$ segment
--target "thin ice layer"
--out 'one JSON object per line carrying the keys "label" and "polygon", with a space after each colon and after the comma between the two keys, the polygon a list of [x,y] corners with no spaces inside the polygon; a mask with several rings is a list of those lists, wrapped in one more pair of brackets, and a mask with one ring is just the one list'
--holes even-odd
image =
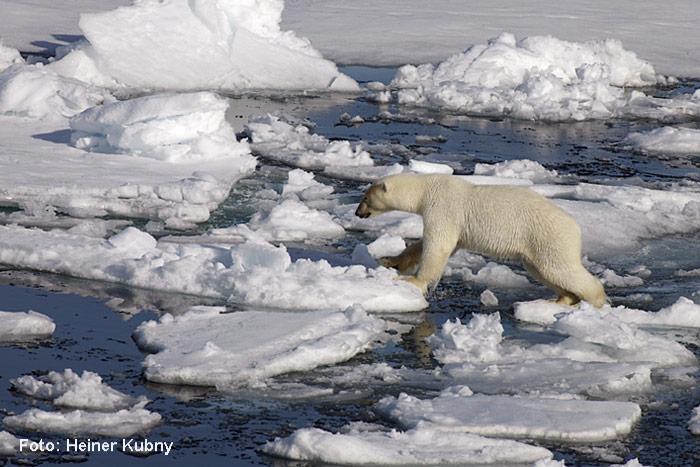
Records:
{"label": "thin ice layer", "polygon": [[266,444],[263,450],[266,454],[297,460],[319,462],[344,465],[419,465],[480,464],[530,463],[551,458],[551,453],[546,449],[514,441],[493,439],[466,433],[446,433],[426,427],[421,427],[407,432],[352,429],[343,433],[332,433],[316,428],[306,428],[298,430],[285,439],[278,438]]}
{"label": "thin ice layer", "polygon": [[233,130],[226,120],[225,115],[229,107],[229,101],[212,93],[200,92],[199,93],[154,95],[115,102],[91,108],[70,119],[71,141],[74,146],[93,152],[112,153],[151,158],[171,162],[200,162],[211,159],[227,158],[235,164],[252,157],[247,143],[237,141]]}
{"label": "thin ice layer", "polygon": [[369,269],[362,266],[334,267],[324,260],[315,261],[304,259],[293,261],[284,246],[276,247],[253,235],[244,243],[227,247],[192,244],[157,243],[150,235],[132,227],[106,240],[61,232],[49,232],[12,226],[0,226],[0,262],[24,268],[70,275],[76,277],[122,283],[138,287],[210,297],[237,303],[289,309],[329,309],[342,310],[357,303],[369,311],[415,311],[425,308],[426,302],[418,289],[402,281],[396,281],[396,273],[383,268]]}
{"label": "thin ice layer", "polygon": [[27,375],[11,380],[14,389],[21,393],[34,398],[49,400],[55,405],[74,408],[104,411],[114,411],[131,407],[135,404],[134,398],[112,388],[102,382],[102,378],[94,372],[84,371],[80,376],[71,369],[67,369],[62,372],[51,371],[47,375],[40,377]]}
{"label": "thin ice layer", "polygon": [[[279,25],[284,4],[282,0],[272,0],[237,2],[212,2],[205,0],[173,0],[167,2],[145,1],[106,12],[81,15],[80,26],[90,45],[87,49],[73,52],[57,63],[63,74],[79,79],[105,81],[105,77],[113,79],[119,86],[138,89],[183,90],[217,89],[231,91],[246,89],[280,89],[299,90],[306,89],[356,91],[358,87],[355,81],[339,72],[335,64],[322,58],[306,39],[296,37],[292,31],[281,31]],[[61,65],[61,61],[68,61],[70,66]]]}
{"label": "thin ice layer", "polygon": [[487,436],[540,439],[575,442],[594,442],[615,439],[628,434],[641,416],[641,409],[637,404],[629,402],[566,400],[503,396],[474,395],[465,387],[450,387],[435,398],[422,400],[403,393],[397,398],[387,397],[377,403],[376,410],[407,428],[419,426],[445,431],[474,433]]}
{"label": "thin ice layer", "polygon": [[398,89],[398,101],[402,104],[434,108],[469,114],[510,117],[532,120],[559,121],[601,119],[619,117],[669,120],[700,115],[700,96],[685,95],[671,99],[661,99],[648,96],[639,91],[627,91],[623,87],[648,86],[663,82],[649,63],[639,59],[634,53],[624,49],[619,41],[609,40],[580,43],[564,41],[550,36],[531,36],[518,41],[513,34],[504,33],[485,44],[474,45],[461,54],[454,55],[437,65],[427,64],[418,66],[406,65],[399,69],[391,85]]}
{"label": "thin ice layer", "polygon": [[31,310],[26,312],[12,312],[0,311],[0,342],[17,342],[47,338],[52,335],[56,327],[52,319],[43,314]]}
{"label": "thin ice layer", "polygon": [[316,367],[344,361],[371,347],[373,342],[383,337],[387,325],[383,320],[369,316],[359,309],[342,312],[309,312],[299,313],[244,311],[224,314],[224,308],[198,307],[176,318],[166,314],[158,321],[145,322],[137,328],[133,336],[140,347],[157,353],[147,357],[144,364],[146,378],[154,382],[223,387],[235,385],[253,385],[273,376],[294,371],[307,371]]}
{"label": "thin ice layer", "polygon": [[145,433],[160,423],[161,419],[160,415],[143,408],[144,403],[128,409],[123,409],[116,412],[93,412],[81,410],[74,410],[66,412],[50,412],[35,408],[30,409],[18,415],[8,416],[3,419],[4,426],[14,431],[27,431],[50,434],[60,434],[82,436],[128,437],[140,433]]}

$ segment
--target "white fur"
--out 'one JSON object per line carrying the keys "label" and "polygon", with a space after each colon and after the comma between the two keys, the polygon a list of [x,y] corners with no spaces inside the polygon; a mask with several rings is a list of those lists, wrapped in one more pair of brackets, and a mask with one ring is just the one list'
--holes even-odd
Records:
{"label": "white fur", "polygon": [[410,246],[399,256],[385,259],[384,264],[396,267],[403,273],[419,263],[416,275],[406,279],[426,291],[428,286],[438,282],[450,255],[459,248],[498,258],[520,260],[532,276],[557,292],[560,302],[570,304],[585,300],[596,306],[602,306],[606,300],[602,284],[581,265],[581,233],[576,221],[549,200],[525,187],[474,185],[453,176],[402,174],[385,178],[371,187],[358,208],[358,215],[374,215],[394,209],[421,214],[424,222],[423,242]]}

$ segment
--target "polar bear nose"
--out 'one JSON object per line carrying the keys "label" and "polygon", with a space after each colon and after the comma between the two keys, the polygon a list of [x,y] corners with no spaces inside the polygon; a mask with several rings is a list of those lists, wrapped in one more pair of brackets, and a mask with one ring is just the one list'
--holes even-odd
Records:
{"label": "polar bear nose", "polygon": [[370,216],[370,212],[366,205],[367,204],[363,202],[361,203],[360,203],[355,213],[356,216],[362,218],[366,218]]}

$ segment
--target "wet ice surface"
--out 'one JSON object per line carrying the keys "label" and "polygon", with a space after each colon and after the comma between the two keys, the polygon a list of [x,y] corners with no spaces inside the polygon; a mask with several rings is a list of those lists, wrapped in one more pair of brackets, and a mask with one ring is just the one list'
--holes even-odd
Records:
{"label": "wet ice surface", "polygon": [[[447,320],[457,318],[467,323],[473,313],[500,311],[504,337],[521,343],[556,344],[563,338],[550,330],[515,322],[513,302],[549,297],[549,291],[537,285],[520,288],[488,286],[499,304],[487,307],[481,304],[480,295],[488,285],[462,279],[461,275],[446,276],[432,296],[426,314],[405,314],[398,318],[408,325],[390,341],[336,366],[276,377],[263,388],[218,392],[213,389],[147,383],[142,372],[143,355],[130,337],[140,323],[158,318],[161,312],[179,315],[195,304],[219,305],[215,300],[146,291],[122,286],[19,271],[0,272],[0,310],[9,311],[35,310],[52,318],[57,326],[51,339],[27,344],[6,345],[0,349],[0,405],[7,414],[18,414],[33,406],[52,411],[52,405],[9,391],[11,378],[71,368],[80,374],[85,369],[101,375],[106,384],[134,398],[144,396],[152,401],[147,408],[163,416],[163,422],[149,433],[149,438],[176,442],[171,456],[153,455],[138,461],[144,465],[188,465],[206,463],[214,465],[288,464],[260,453],[265,443],[277,437],[287,437],[300,428],[316,427],[334,433],[352,421],[397,426],[378,415],[373,404],[387,396],[397,397],[402,391],[420,399],[435,398],[449,383],[429,374],[438,364],[424,338],[438,330]],[[415,159],[450,164],[457,174],[471,174],[477,162],[490,164],[513,159],[530,159],[577,180],[658,188],[700,180],[697,155],[639,154],[620,144],[629,133],[651,131],[660,124],[648,121],[607,121],[551,124],[503,119],[466,118],[390,106],[384,107],[358,99],[324,97],[237,98],[248,107],[273,108],[316,123],[314,131],[328,138],[367,142],[372,157],[383,165]],[[530,442],[551,450],[556,459],[565,459],[567,464],[606,465],[637,456],[644,465],[689,465],[700,460],[700,446],[687,427],[700,396],[695,387],[695,368],[688,374],[675,370],[653,372],[654,391],[630,398],[642,407],[642,418],[628,436],[616,441],[567,445],[551,441]],[[697,252],[698,232],[643,242],[643,247],[607,257],[601,263],[625,276],[643,264],[651,273],[641,284],[607,290],[614,303],[652,311],[674,304],[680,295],[697,299],[700,288],[700,275],[677,273],[700,268]],[[256,173],[235,185],[229,198],[213,213],[209,222],[190,231],[194,233],[248,221],[257,210],[258,190],[282,187],[290,167],[263,159]],[[339,264],[349,261],[356,243],[370,243],[376,235],[349,230],[345,237],[314,246]],[[336,194],[345,203],[356,202],[364,183],[336,180],[318,174],[316,180],[333,186]],[[700,331],[670,328],[654,330],[685,344],[696,356],[700,356]],[[391,80],[396,70],[349,67],[343,70],[360,80]],[[88,454],[88,465],[120,465],[131,460],[122,454]],[[50,463],[84,459],[40,456],[31,461]],[[362,117],[364,124],[340,123],[342,113]],[[288,243],[289,255],[304,254],[297,244]],[[658,95],[680,92],[681,88],[657,90]],[[698,83],[684,83],[685,91],[698,87]],[[520,267],[509,264],[516,273],[524,273]],[[239,128],[235,115],[230,115],[233,125]],[[692,121],[686,127],[700,128]]]}

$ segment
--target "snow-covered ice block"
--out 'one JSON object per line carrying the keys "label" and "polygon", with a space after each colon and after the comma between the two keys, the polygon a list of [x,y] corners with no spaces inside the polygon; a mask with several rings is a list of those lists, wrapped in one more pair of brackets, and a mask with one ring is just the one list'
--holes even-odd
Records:
{"label": "snow-covered ice block", "polygon": [[147,357],[144,364],[146,378],[155,382],[223,387],[241,385],[253,385],[273,376],[294,371],[307,371],[316,367],[342,362],[371,347],[374,341],[384,338],[385,320],[369,316],[361,308],[342,312],[309,312],[299,313],[244,311],[225,313],[225,309],[216,307],[198,307],[181,316],[164,315],[158,322],[152,321],[141,324],[133,334],[140,348],[158,353]]}
{"label": "snow-covered ice block", "polygon": [[0,311],[0,342],[17,342],[47,338],[51,336],[56,328],[55,324],[51,318],[43,314],[32,311],[24,312],[12,312]]}
{"label": "snow-covered ice block", "polygon": [[226,120],[225,116],[230,101],[208,92],[185,94],[161,94],[115,102],[91,108],[70,119],[70,126],[72,130],[71,141],[76,147],[90,151],[123,154],[172,162],[199,162],[210,159],[227,158],[250,158],[250,150],[247,143],[237,141],[233,130]]}
{"label": "snow-covered ice block", "polygon": [[19,451],[19,446],[20,442],[18,438],[6,431],[0,431],[0,456],[11,456],[15,454]]}
{"label": "snow-covered ice block", "polygon": [[490,307],[496,306],[500,303],[496,295],[490,290],[486,288],[480,295],[480,302],[485,306],[492,306]]}
{"label": "snow-covered ice block", "polygon": [[559,174],[554,170],[549,170],[544,167],[538,162],[526,159],[520,160],[511,160],[493,164],[477,163],[474,168],[474,175],[490,176],[530,180],[537,183],[550,182],[556,180]]}
{"label": "snow-covered ice block", "polygon": [[[616,307],[606,305],[596,311],[604,318],[609,316],[613,319],[632,324],[657,327],[662,326],[698,328],[700,324],[700,305],[685,297],[681,297],[673,304],[654,312],[630,308],[621,305]],[[537,300],[528,302],[519,302],[515,304],[515,317],[522,321],[545,325],[550,325],[556,322],[558,317],[574,312],[575,308],[543,300]]]}
{"label": "snow-covered ice block", "polygon": [[311,201],[325,198],[333,192],[333,187],[319,182],[314,178],[314,174],[300,169],[289,170],[287,183],[283,186],[281,195],[283,199],[295,194],[301,201]]}
{"label": "snow-covered ice block", "polygon": [[480,268],[476,274],[465,268],[463,274],[463,280],[485,285],[488,287],[517,288],[529,287],[531,285],[528,279],[524,276],[515,272],[508,266],[492,262],[488,262],[487,264]]}
{"label": "snow-covered ice block", "polygon": [[38,119],[62,120],[103,102],[112,99],[108,92],[75,79],[62,77],[49,68],[38,65],[15,65],[0,73],[0,114]]}
{"label": "snow-covered ice block", "polygon": [[594,442],[615,439],[628,434],[641,416],[641,409],[636,403],[624,402],[550,399],[504,396],[474,395],[465,387],[449,387],[436,398],[422,400],[403,393],[396,398],[386,397],[377,403],[376,408],[380,413],[396,421],[406,428],[429,427],[437,430],[453,432],[468,432],[488,436],[541,439],[576,442]]}
{"label": "snow-covered ice block", "polygon": [[24,62],[18,50],[7,46],[2,43],[2,40],[0,40],[0,72],[13,65],[23,64]]}
{"label": "snow-covered ice block", "polygon": [[231,236],[238,235],[244,238],[248,229],[268,241],[283,242],[331,239],[343,237],[346,230],[327,212],[311,208],[298,200],[286,199],[274,207],[268,212],[256,212],[247,224],[221,229],[214,229],[211,233],[212,238],[219,236]]}
{"label": "snow-covered ice block", "polygon": [[636,149],[647,152],[656,153],[689,154],[700,154],[700,130],[691,128],[675,127],[666,126],[645,132],[635,132],[628,135],[624,141],[624,143]]}
{"label": "snow-covered ice block", "polygon": [[65,67],[61,70],[83,80],[112,78],[122,87],[141,89],[195,90],[214,89],[237,91],[248,89],[269,89],[358,91],[359,87],[355,81],[339,72],[335,64],[322,58],[306,39],[300,38],[290,31],[282,31],[279,25],[284,4],[282,0],[231,2],[211,2],[207,0],[173,0],[165,2],[146,1],[100,13],[82,14],[79,25],[90,44],[86,49],[73,51],[60,61],[71,60],[71,67]]}
{"label": "snow-covered ice block", "polygon": [[399,236],[395,236],[384,234],[368,245],[362,244],[357,244],[351,255],[353,263],[361,264],[367,267],[377,267],[379,263],[377,261],[379,258],[398,255],[404,251],[406,247],[405,241]]}
{"label": "snow-covered ice block", "polygon": [[362,166],[340,165],[334,165],[326,166],[323,170],[323,174],[329,177],[338,179],[365,182],[373,182],[388,176],[402,173],[405,169],[405,167],[397,163],[392,165],[376,166]]}
{"label": "snow-covered ice block", "polygon": [[689,95],[668,99],[653,98],[638,91],[626,92],[622,87],[654,85],[664,80],[657,76],[652,66],[624,48],[618,40],[593,41],[582,43],[563,41],[550,36],[531,36],[518,41],[511,33],[504,33],[485,44],[474,45],[463,53],[451,56],[436,67],[431,64],[416,66],[406,65],[399,69],[391,85],[398,90],[398,101],[402,104],[429,107],[471,114],[498,116],[504,115],[523,119],[557,121],[595,119],[617,117],[670,119],[700,114],[700,102]]}
{"label": "snow-covered ice block", "polygon": [[111,437],[128,437],[138,433],[144,433],[160,423],[161,416],[144,408],[145,402],[128,409],[123,409],[116,412],[94,412],[82,410],[74,410],[66,412],[50,412],[35,408],[29,409],[21,414],[5,417],[3,421],[5,427],[15,431],[28,431],[51,434],[61,434],[81,436],[93,435]]}
{"label": "snow-covered ice block", "polygon": [[193,243],[185,244],[162,242],[153,250],[144,252],[143,248],[117,248],[109,240],[54,231],[50,232],[13,226],[0,226],[0,262],[29,269],[58,273],[82,278],[121,283],[148,289],[168,291],[216,298],[238,303],[286,309],[309,310],[331,309],[340,311],[357,303],[368,311],[415,311],[423,309],[427,304],[419,290],[403,281],[396,281],[397,274],[384,268],[368,269],[362,266],[334,267],[324,260],[292,259],[284,246],[275,247],[252,233],[244,243],[226,247]]}
{"label": "snow-covered ice block", "polygon": [[266,444],[262,451],[268,454],[291,459],[345,465],[428,465],[473,464],[486,465],[491,464],[530,463],[544,459],[550,459],[552,455],[547,449],[509,440],[499,440],[466,433],[447,433],[432,429],[421,427],[407,432],[372,430],[365,430],[354,428],[342,433],[332,433],[316,428],[306,428],[298,430],[286,438],[278,438]]}
{"label": "snow-covered ice block", "polygon": [[27,375],[11,380],[14,389],[28,396],[40,399],[50,400],[54,404],[59,406],[83,409],[105,411],[116,411],[134,406],[136,402],[134,398],[112,388],[102,382],[102,378],[97,374],[86,370],[80,376],[71,369],[66,369],[63,373],[52,371],[41,377]]}

